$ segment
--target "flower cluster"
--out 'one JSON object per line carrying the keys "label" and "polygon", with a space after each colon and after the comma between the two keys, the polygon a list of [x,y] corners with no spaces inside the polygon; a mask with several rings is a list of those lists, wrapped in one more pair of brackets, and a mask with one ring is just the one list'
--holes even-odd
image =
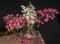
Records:
{"label": "flower cluster", "polygon": [[22,7],[22,15],[16,14],[16,16],[12,15],[14,14],[9,14],[3,18],[6,23],[6,26],[5,26],[8,30],[9,31],[16,29],[19,29],[27,25],[28,25],[30,29],[30,26],[32,28],[35,23],[42,24],[44,24],[44,22],[48,22],[49,20],[53,20],[54,19],[56,14],[58,14],[58,11],[55,9],[50,8],[46,9],[46,8],[42,10],[40,10],[34,11],[36,10],[34,6],[31,4],[30,5],[26,7],[24,5],[20,6]]}
{"label": "flower cluster", "polygon": [[9,14],[3,18],[6,23],[6,26],[5,26],[8,31],[14,30],[15,29],[19,29],[25,26],[28,22],[29,21],[21,16],[22,15],[16,14],[16,16],[12,15],[14,14]]}
{"label": "flower cluster", "polygon": [[37,22],[43,24],[45,23],[43,22],[48,22],[49,20],[53,20],[54,19],[56,14],[58,14],[58,11],[55,9],[50,8],[46,9],[46,8],[42,10],[38,10],[37,13],[38,17],[36,18],[38,19]]}
{"label": "flower cluster", "polygon": [[34,19],[35,21],[36,13],[35,8],[31,3],[30,5],[26,7],[23,5],[21,5],[21,6],[23,10],[22,9],[23,17],[24,17],[28,19],[30,21],[27,23],[32,24],[36,23],[35,22]]}

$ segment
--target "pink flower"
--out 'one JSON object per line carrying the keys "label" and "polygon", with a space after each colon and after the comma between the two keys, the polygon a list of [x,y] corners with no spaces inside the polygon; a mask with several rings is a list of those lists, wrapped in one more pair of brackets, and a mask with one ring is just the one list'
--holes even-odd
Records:
{"label": "pink flower", "polygon": [[28,38],[33,38],[33,35],[29,34],[25,34],[24,37],[25,38],[30,39]]}
{"label": "pink flower", "polygon": [[13,15],[14,14],[8,14],[7,16],[3,17],[4,22],[5,21],[9,21],[8,20],[12,19]]}
{"label": "pink flower", "polygon": [[44,19],[45,22],[48,22],[48,19]]}
{"label": "pink flower", "polygon": [[42,12],[47,13],[47,9],[46,8],[42,10],[44,11]]}
{"label": "pink flower", "polygon": [[23,44],[28,44],[29,40],[25,39],[22,40]]}
{"label": "pink flower", "polygon": [[49,8],[48,7],[47,12],[52,12],[51,8]]}
{"label": "pink flower", "polygon": [[45,17],[44,21],[47,22],[49,21],[49,17],[47,13],[46,15],[46,19]]}
{"label": "pink flower", "polygon": [[53,16],[49,16],[49,17],[52,21],[54,18]]}
{"label": "pink flower", "polygon": [[40,16],[43,17],[45,15],[42,10],[38,10],[37,13],[38,14],[42,15]]}

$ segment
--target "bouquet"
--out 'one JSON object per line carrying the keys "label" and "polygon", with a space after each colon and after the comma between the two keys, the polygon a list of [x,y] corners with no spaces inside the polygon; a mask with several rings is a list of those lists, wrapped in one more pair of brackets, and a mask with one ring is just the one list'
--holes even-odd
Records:
{"label": "bouquet", "polygon": [[[32,3],[29,4],[29,6],[24,6],[24,5],[21,5],[22,9],[21,12],[22,12],[22,15],[17,13],[16,15],[14,16],[14,14],[9,14],[6,16],[3,17],[3,19],[5,23],[6,24],[5,27],[8,30],[8,32],[13,31],[13,32],[15,31],[18,32],[19,31],[19,32],[23,32],[24,34],[23,35],[23,37],[29,39],[29,38],[34,38],[35,34],[34,34],[35,31],[31,31],[34,30],[34,24],[37,24],[37,27],[39,27],[41,24],[44,24],[45,22],[49,22],[50,20],[53,20],[58,13],[58,11],[56,9],[53,9],[53,8],[48,8],[48,9],[45,8],[43,10],[36,10],[36,8],[32,5]],[[22,33],[19,33],[22,34]],[[13,31],[14,30],[14,31]]]}

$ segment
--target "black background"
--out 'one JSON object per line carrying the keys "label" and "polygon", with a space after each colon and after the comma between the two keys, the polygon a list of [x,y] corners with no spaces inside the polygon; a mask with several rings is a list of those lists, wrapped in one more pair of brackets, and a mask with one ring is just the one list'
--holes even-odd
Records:
{"label": "black background", "polygon": [[[21,14],[19,13],[21,13],[20,9],[21,11],[20,5],[22,5],[22,4],[27,6],[29,3],[29,1],[31,1],[33,5],[38,9],[36,10],[46,8],[54,8],[58,10],[60,13],[60,2],[59,4],[60,1],[58,0],[0,0],[0,31],[4,31],[5,30],[4,25],[3,19],[2,21],[3,16],[5,16],[9,13],[13,13],[15,15],[17,13]],[[59,20],[60,16],[60,15],[57,15],[55,19],[54,20],[44,24],[45,25],[41,25],[39,29],[36,30],[39,30],[41,32],[42,36],[44,39],[46,43],[47,44],[60,44],[59,41],[60,43],[60,38],[59,40],[60,36],[59,37],[60,33],[60,18]]]}

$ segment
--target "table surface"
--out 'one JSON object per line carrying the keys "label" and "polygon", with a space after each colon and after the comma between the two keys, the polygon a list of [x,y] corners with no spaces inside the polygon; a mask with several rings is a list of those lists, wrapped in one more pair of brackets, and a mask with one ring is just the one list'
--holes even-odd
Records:
{"label": "table surface", "polygon": [[[17,40],[12,40],[12,38],[14,38],[13,36],[11,39],[7,39],[6,36],[2,36],[4,37],[0,37],[0,44],[22,44],[21,41],[21,39]],[[38,38],[37,38],[29,40],[29,43],[27,44],[45,44],[45,43],[42,37]]]}

